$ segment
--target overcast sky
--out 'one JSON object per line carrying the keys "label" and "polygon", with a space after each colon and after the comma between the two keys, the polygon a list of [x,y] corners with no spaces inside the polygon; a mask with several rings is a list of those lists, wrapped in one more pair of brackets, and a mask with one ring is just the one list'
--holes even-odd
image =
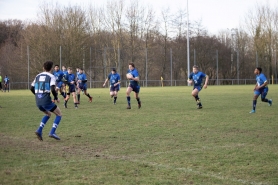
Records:
{"label": "overcast sky", "polygon": [[[208,33],[217,34],[219,30],[231,29],[235,27],[239,27],[239,24],[243,22],[246,15],[248,11],[255,8],[256,4],[263,5],[267,4],[278,7],[278,0],[188,0],[189,13],[189,17],[190,21],[197,21],[202,20],[202,25],[210,32]],[[43,0],[0,0],[0,20],[13,19],[27,20],[25,19],[35,20],[37,16],[39,9],[39,5]],[[186,10],[187,6],[187,0],[139,0],[140,4],[151,6],[156,12],[158,15],[165,8],[169,7],[172,13],[173,13],[179,9],[183,9]],[[75,5],[75,4],[84,6],[85,5],[92,4],[98,6],[104,6],[107,1],[105,0],[59,0],[58,3],[64,5],[69,5],[67,4]],[[130,2],[129,0],[125,0],[125,2]],[[56,2],[55,0],[48,2]]]}

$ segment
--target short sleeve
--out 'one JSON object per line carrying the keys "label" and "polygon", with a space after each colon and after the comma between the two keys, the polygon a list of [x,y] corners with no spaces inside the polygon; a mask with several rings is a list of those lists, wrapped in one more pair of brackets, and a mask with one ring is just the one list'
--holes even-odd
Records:
{"label": "short sleeve", "polygon": [[49,76],[51,77],[50,82],[50,86],[55,85],[56,85],[56,79],[54,75]]}
{"label": "short sleeve", "polygon": [[137,70],[134,70],[133,73],[134,78],[139,77],[139,74]]}

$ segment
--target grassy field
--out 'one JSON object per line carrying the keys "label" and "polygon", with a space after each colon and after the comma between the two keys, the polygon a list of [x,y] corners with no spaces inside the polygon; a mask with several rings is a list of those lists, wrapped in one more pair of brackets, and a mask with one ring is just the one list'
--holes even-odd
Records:
{"label": "grassy field", "polygon": [[204,108],[197,111],[195,102],[191,96],[191,87],[173,87],[141,88],[142,109],[137,108],[136,101],[132,95],[132,110],[126,110],[125,88],[122,88],[119,94],[117,105],[113,105],[108,89],[89,89],[89,93],[94,96],[93,103],[89,103],[86,96],[81,95],[81,103],[78,109],[75,109],[71,98],[68,104],[68,109],[63,108],[63,103],[57,104],[62,110],[63,118],[56,132],[61,138],[60,142],[48,137],[54,119],[53,115],[44,128],[43,142],[39,141],[34,133],[40,122],[43,115],[36,107],[34,97],[29,90],[13,91],[6,93],[0,92],[0,124],[0,185],[19,184],[52,184],[67,185],[86,184],[127,185],[144,184],[165,185],[188,184],[224,184],[228,185],[239,184],[278,184],[278,86],[271,85],[268,97],[274,100],[272,106],[258,101],[256,114],[248,114],[252,107],[253,86],[211,86],[201,91],[200,95]]}

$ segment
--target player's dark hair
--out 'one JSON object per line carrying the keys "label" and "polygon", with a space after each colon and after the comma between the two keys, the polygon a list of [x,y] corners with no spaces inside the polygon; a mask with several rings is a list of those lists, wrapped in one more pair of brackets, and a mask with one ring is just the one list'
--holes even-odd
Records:
{"label": "player's dark hair", "polygon": [[131,62],[128,64],[135,68],[135,66],[133,62]]}
{"label": "player's dark hair", "polygon": [[56,67],[58,67],[60,66],[56,64],[54,67],[58,66]]}
{"label": "player's dark hair", "polygon": [[83,71],[83,68],[80,68],[78,69]]}
{"label": "player's dark hair", "polygon": [[262,72],[262,68],[260,67],[255,68],[258,70],[259,70],[260,74]]}
{"label": "player's dark hair", "polygon": [[51,61],[46,61],[43,66],[46,71],[50,71],[51,70],[53,66],[53,62]]}
{"label": "player's dark hair", "polygon": [[200,68],[196,65],[195,65],[192,67],[197,69]]}

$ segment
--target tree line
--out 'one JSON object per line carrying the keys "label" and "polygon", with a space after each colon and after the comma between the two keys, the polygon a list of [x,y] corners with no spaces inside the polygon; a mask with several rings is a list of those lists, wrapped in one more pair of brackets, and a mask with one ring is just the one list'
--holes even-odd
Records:
{"label": "tree line", "polygon": [[[58,4],[45,3],[40,5],[40,10],[36,21],[4,20],[0,21],[0,63],[2,75],[8,74],[12,82],[28,82],[28,70],[31,79],[42,70],[42,64],[47,60],[51,60],[55,63],[73,67],[83,67],[91,79],[95,81],[103,81],[113,67],[117,68],[122,78],[125,78],[125,74],[129,62],[133,62],[140,73],[141,80],[159,80],[161,76],[166,80],[187,80],[187,38],[186,11],[182,9],[171,15],[169,8],[156,12],[150,7],[144,6],[137,0],[127,4],[122,0],[107,2],[104,7],[97,7],[90,5],[83,7],[75,5],[62,6]],[[210,35],[200,22],[189,22],[190,54],[190,66],[197,64],[212,80],[217,78],[224,79],[254,79],[253,69],[257,66],[261,66],[269,79],[273,74],[277,79],[277,67],[276,63],[278,34],[278,9],[267,5],[257,5],[247,14],[241,26],[230,30],[220,30],[218,34]]]}

